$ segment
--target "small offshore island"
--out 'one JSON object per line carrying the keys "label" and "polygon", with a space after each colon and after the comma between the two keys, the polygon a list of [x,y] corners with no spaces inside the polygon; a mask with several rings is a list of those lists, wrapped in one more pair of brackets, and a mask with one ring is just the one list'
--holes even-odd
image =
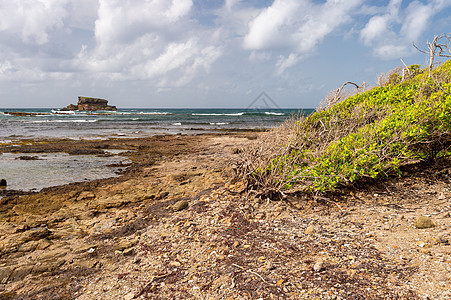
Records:
{"label": "small offshore island", "polygon": [[73,104],[69,104],[69,105],[61,109],[61,111],[117,111],[117,110],[116,106],[114,106],[108,105],[108,100],[98,98],[84,97],[79,96],[78,99],[78,103],[77,105]]}
{"label": "small offshore island", "polygon": [[21,195],[10,192],[10,179],[0,201],[0,299],[396,299],[451,299],[451,60],[435,68],[422,69],[417,64],[382,75],[377,86],[370,89],[358,87],[352,96],[344,97],[340,87],[313,113],[306,118],[290,120],[268,131],[224,131],[199,134],[155,135],[143,138],[109,136],[105,139],[51,139],[19,140],[0,144],[0,158],[16,154],[22,162],[32,160],[34,156],[61,152],[108,158],[115,152],[124,157],[126,164],[113,162],[109,165],[121,169],[116,177],[60,185]]}
{"label": "small offshore island", "polygon": [[[60,111],[117,111],[116,106],[108,105],[108,100],[103,99],[99,98],[83,97],[79,96],[77,105],[73,104],[69,104],[69,105],[59,110]],[[18,117],[39,116],[46,115],[50,115],[50,113],[45,113],[25,112],[19,111],[21,112],[14,111],[12,112],[8,111],[3,113],[9,115]]]}

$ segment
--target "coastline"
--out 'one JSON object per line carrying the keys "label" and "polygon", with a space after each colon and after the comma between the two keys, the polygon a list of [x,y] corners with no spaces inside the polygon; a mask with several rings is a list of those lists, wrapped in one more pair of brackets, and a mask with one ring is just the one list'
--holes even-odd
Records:
{"label": "coastline", "polygon": [[[243,183],[233,180],[234,165],[240,162],[240,150],[262,133],[241,131],[196,135],[164,135],[135,139],[124,138],[86,141],[57,140],[14,147],[20,153],[47,151],[99,155],[99,149],[122,149],[131,163],[119,177],[53,187],[25,196],[10,196],[0,199],[0,220],[2,235],[0,241],[0,299],[107,299],[169,299],[174,298],[197,299],[201,297],[254,299],[263,298],[303,299],[309,297],[337,299],[381,298],[385,297],[415,299],[427,295],[434,299],[446,299],[446,291],[451,290],[449,270],[451,265],[450,228],[450,161],[441,162],[441,166],[423,166],[406,174],[403,178],[392,178],[380,185],[369,185],[337,196],[328,203],[311,199],[290,197],[283,201],[256,199],[250,194],[243,193]],[[418,230],[413,225],[419,215],[428,215],[437,226]]]}

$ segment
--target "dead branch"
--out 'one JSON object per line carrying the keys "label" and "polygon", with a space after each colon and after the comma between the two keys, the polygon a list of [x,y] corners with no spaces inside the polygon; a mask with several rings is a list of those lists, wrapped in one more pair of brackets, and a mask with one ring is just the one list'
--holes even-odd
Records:
{"label": "dead branch", "polygon": [[[434,36],[433,42],[427,42],[427,50],[423,50],[421,49],[413,43],[413,45],[417,50],[421,52],[429,55],[428,73],[428,77],[432,77],[432,70],[434,66],[434,61],[436,57],[451,57],[451,50],[450,48],[451,36],[448,34],[443,34],[439,36]],[[446,54],[448,51],[450,54]]]}

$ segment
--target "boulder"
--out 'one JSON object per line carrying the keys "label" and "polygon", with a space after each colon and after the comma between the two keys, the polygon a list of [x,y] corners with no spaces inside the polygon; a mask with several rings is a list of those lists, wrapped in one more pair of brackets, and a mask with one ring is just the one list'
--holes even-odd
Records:
{"label": "boulder", "polygon": [[1,179],[0,182],[0,187],[6,187],[7,185],[7,181],[5,179]]}

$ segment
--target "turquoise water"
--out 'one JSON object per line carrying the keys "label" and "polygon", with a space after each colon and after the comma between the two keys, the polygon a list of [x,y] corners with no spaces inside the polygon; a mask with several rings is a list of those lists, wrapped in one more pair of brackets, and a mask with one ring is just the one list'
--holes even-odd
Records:
{"label": "turquoise water", "polygon": [[[0,139],[43,138],[47,137],[56,138],[103,138],[124,136],[129,137],[140,137],[159,134],[194,133],[207,132],[220,129],[241,129],[270,128],[276,126],[292,115],[300,112],[296,109],[274,109],[266,108],[260,109],[254,108],[252,109],[120,109],[116,112],[62,112],[50,109],[0,109]],[[40,114],[31,116],[15,116],[7,114],[9,112],[22,112]],[[310,114],[313,110],[309,109],[301,111],[302,114]]]}
{"label": "turquoise water", "polygon": [[[144,137],[159,134],[187,134],[202,133],[225,129],[244,129],[267,128],[275,127],[294,114],[299,114],[299,110],[289,109],[251,108],[253,109],[120,109],[116,112],[65,112],[49,109],[0,109],[0,144],[26,139],[41,138],[102,139],[113,137]],[[8,182],[8,189],[30,191],[75,182],[86,181],[117,176],[117,169],[106,166],[125,160],[121,156],[101,157],[90,155],[69,155],[61,153],[51,154],[25,154],[30,156],[38,156],[39,160],[25,160],[15,159],[24,154],[0,153],[0,179],[5,178]],[[7,112],[20,112],[34,114],[27,116],[14,116]],[[301,114],[309,114],[314,110],[303,110]]]}

